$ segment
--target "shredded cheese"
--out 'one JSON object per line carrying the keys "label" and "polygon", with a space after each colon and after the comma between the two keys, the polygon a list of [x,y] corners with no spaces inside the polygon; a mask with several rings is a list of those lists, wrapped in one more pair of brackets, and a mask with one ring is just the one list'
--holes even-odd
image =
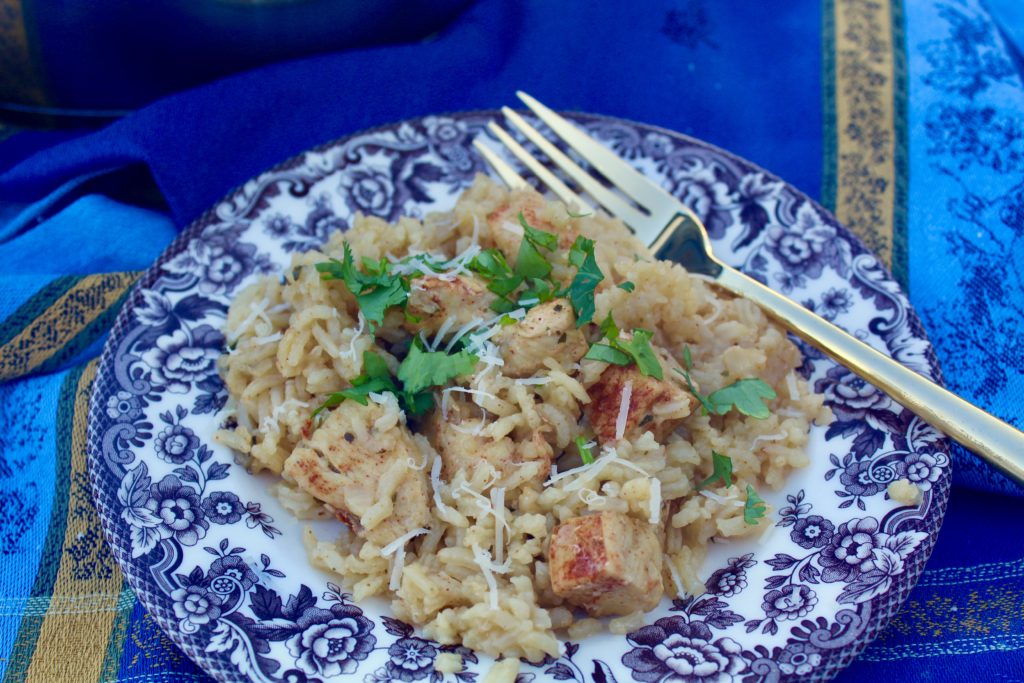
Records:
{"label": "shredded cheese", "polygon": [[358,314],[358,325],[350,340],[348,351],[341,352],[341,355],[347,358],[355,359],[357,355],[356,344],[357,340],[362,336],[366,326],[366,319],[361,310]]}
{"label": "shredded cheese", "polygon": [[529,298],[527,299],[520,299],[517,303],[521,306],[531,306],[540,302],[540,298]]}
{"label": "shredded cheese", "polygon": [[632,391],[632,380],[627,380],[624,385],[620,397],[620,404],[615,426],[616,441],[621,440],[623,437],[626,425]]}
{"label": "shredded cheese", "polygon": [[522,228],[519,224],[508,221],[503,221],[500,225],[501,228],[507,231],[520,236],[524,234],[524,232]]}
{"label": "shredded cheese", "polygon": [[786,375],[787,388],[790,400],[796,400],[800,397],[800,393],[795,374],[791,372]]}
{"label": "shredded cheese", "polygon": [[442,458],[437,456],[431,466],[430,474],[430,478],[433,490],[433,499],[436,508],[443,514],[452,509],[444,503],[440,495],[442,483],[440,479],[440,474],[442,466]]}
{"label": "shredded cheese", "polygon": [[751,444],[750,449],[753,451],[757,446],[758,442],[763,441],[777,441],[786,438],[787,435],[784,431],[772,434],[764,435],[760,435],[754,438]]}
{"label": "shredded cheese", "polygon": [[659,478],[655,477],[651,477],[650,482],[649,515],[649,524],[657,524],[660,522],[661,510],[661,502],[662,498],[661,491],[661,482]]}
{"label": "shredded cheese", "polygon": [[668,555],[664,555],[664,561],[668,566],[672,579],[677,591],[677,597],[682,597],[688,594],[688,593],[683,584],[682,580],[674,563]]}
{"label": "shredded cheese", "polygon": [[439,328],[432,343],[428,347],[428,351],[436,351],[439,346],[446,335],[454,325],[456,320],[454,316],[448,316]]}
{"label": "shredded cheese", "polygon": [[522,385],[541,385],[546,384],[553,380],[551,376],[543,376],[541,377],[532,377],[516,379],[514,383]]}
{"label": "shredded cheese", "polygon": [[234,332],[228,339],[228,345],[234,345],[255,321],[261,316],[265,316],[269,301],[264,298],[259,301],[253,308],[250,313],[234,331]]}
{"label": "shredded cheese", "polygon": [[380,553],[380,557],[388,557],[406,545],[412,539],[429,532],[428,528],[419,528],[406,533],[396,539],[390,543],[381,548]]}
{"label": "shredded cheese", "polygon": [[601,473],[609,465],[614,463],[635,471],[646,477],[651,477],[644,469],[628,461],[618,457],[614,449],[609,449],[606,453],[597,458],[593,464],[586,464],[558,473],[553,473],[549,479],[544,483],[544,487],[548,487],[568,477],[579,475],[578,479],[567,485],[564,490],[569,491],[578,489]]}
{"label": "shredded cheese", "polygon": [[491,554],[474,543],[472,547],[475,562],[480,568],[483,574],[489,590],[490,606],[492,610],[498,610],[498,605],[497,584],[494,573],[507,573],[510,569],[510,559],[501,564],[494,564]]}
{"label": "shredded cheese", "polygon": [[715,502],[724,505],[730,500],[720,495],[708,490],[702,490],[699,494]]}
{"label": "shredded cheese", "polygon": [[503,562],[504,556],[504,543],[503,534],[506,526],[508,526],[505,516],[506,510],[504,503],[505,491],[505,487],[496,487],[491,490],[490,494],[492,510],[495,518],[495,526],[494,531],[495,535],[494,552],[495,561],[499,564]]}

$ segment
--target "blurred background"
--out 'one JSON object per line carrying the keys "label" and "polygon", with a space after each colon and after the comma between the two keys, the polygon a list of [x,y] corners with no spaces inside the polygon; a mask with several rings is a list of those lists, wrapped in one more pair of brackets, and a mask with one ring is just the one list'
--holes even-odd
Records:
{"label": "blurred background", "polygon": [[305,0],[0,0],[0,120],[15,126],[77,127],[106,122],[167,94],[246,69],[301,56],[376,45],[425,40],[456,17],[473,0],[387,0],[361,1]]}

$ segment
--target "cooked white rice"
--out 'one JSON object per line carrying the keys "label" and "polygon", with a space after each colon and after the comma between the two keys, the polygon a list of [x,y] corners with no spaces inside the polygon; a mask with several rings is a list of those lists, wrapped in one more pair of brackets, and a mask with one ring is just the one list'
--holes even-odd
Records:
{"label": "cooked white rice", "polygon": [[[654,342],[681,362],[684,345],[692,352],[694,382],[708,392],[743,377],[759,377],[776,390],[768,419],[704,415],[685,401],[654,406],[655,418],[682,422],[660,440],[651,431],[605,446],[596,464],[582,467],[573,439],[594,434],[583,415],[607,364],[591,360],[565,364],[552,356],[532,378],[508,378],[502,366],[480,362],[476,373],[436,400],[481,451],[507,439],[517,448],[541,438],[554,452],[558,472],[552,477],[542,461],[526,461],[504,474],[485,464],[470,470],[446,467],[442,478],[437,444],[419,435],[406,442],[410,455],[389,475],[393,481],[359,522],[367,529],[400,512],[393,503],[409,481],[428,482],[430,518],[423,531],[392,552],[338,523],[338,538],[319,539],[306,530],[306,546],[312,564],[337,575],[358,600],[374,595],[390,596],[395,616],[421,626],[427,636],[501,657],[537,659],[560,652],[556,630],[577,639],[606,627],[553,592],[546,558],[553,528],[567,520],[598,512],[617,511],[655,527],[663,555],[662,578],[667,596],[703,591],[697,572],[711,538],[749,537],[770,525],[744,522],[745,486],[780,488],[791,470],[808,465],[806,448],[810,422],[830,419],[822,401],[795,372],[801,357],[784,332],[749,301],[728,297],[677,265],[657,261],[618,221],[603,215],[571,217],[562,204],[546,203],[526,192],[510,193],[482,176],[465,192],[452,212],[388,224],[377,218],[357,216],[350,231],[333,235],[322,250],[295,255],[284,277],[265,277],[242,292],[230,308],[225,331],[236,347],[219,364],[237,414],[238,428],[217,434],[220,441],[245,455],[252,471],[268,470],[283,476],[274,493],[295,517],[309,519],[335,514],[285,473],[286,462],[352,410],[372,421],[368,429],[408,430],[416,426],[390,393],[362,408],[348,401],[317,426],[310,423],[311,410],[362,372],[362,352],[375,349],[395,371],[399,359],[376,342],[343,282],[322,280],[312,265],[341,256],[346,241],[358,258],[378,259],[428,251],[452,259],[470,250],[519,243],[515,222],[494,219],[510,206],[530,206],[531,224],[561,235],[582,234],[597,241],[596,259],[605,277],[597,292],[595,322],[612,312],[621,330],[651,329]],[[711,451],[730,457],[736,482],[697,493],[696,486],[711,474]],[[408,337],[400,310],[390,312],[375,336],[391,344]],[[621,634],[643,623],[642,611],[614,618],[608,627]],[[575,272],[560,254],[552,257],[555,278],[567,283]],[[627,280],[636,285],[632,293],[615,286]],[[510,665],[502,680],[516,677]]]}

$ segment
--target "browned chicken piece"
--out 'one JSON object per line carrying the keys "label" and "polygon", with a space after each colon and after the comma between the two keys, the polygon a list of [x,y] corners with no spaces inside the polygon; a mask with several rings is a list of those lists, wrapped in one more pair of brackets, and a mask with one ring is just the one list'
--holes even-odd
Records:
{"label": "browned chicken piece", "polygon": [[696,400],[688,390],[682,377],[676,370],[679,366],[666,350],[652,343],[652,348],[662,367],[663,380],[644,375],[635,364],[625,366],[609,365],[596,382],[587,388],[591,402],[584,406],[584,411],[600,443],[614,443],[616,439],[616,425],[624,392],[627,382],[631,383],[631,391],[623,438],[628,439],[635,438],[646,432],[652,432],[657,440],[663,440],[690,415]]}
{"label": "browned chicken piece", "polygon": [[453,333],[475,318],[483,320],[491,318],[496,314],[489,307],[497,297],[487,289],[483,281],[471,275],[458,275],[449,280],[438,277],[421,277],[413,280],[406,309],[407,315],[403,327],[414,334],[423,331],[429,335],[435,334],[450,317],[454,319],[449,328]]}
{"label": "browned chicken piece", "polygon": [[558,235],[558,247],[567,250],[578,236],[578,232],[568,220],[569,216],[553,216],[550,212],[559,210],[548,204],[536,191],[512,192],[509,202],[501,205],[486,217],[496,246],[503,252],[509,264],[514,267],[523,236],[523,232],[518,215],[522,212],[527,224],[534,228]]}
{"label": "browned chicken piece", "polygon": [[653,526],[648,523],[617,512],[603,512],[567,520],[555,528],[552,534],[548,553],[550,577],[553,592],[571,604],[585,609],[592,616],[623,615],[652,609],[659,602],[663,592],[661,547]]}
{"label": "browned chicken piece", "polygon": [[502,330],[496,338],[504,364],[501,371],[508,377],[527,377],[543,369],[543,360],[549,356],[565,366],[575,363],[587,353],[588,345],[582,331],[576,328],[576,319],[568,299],[556,299],[533,307],[521,321]]}
{"label": "browned chicken piece", "polygon": [[442,472],[445,479],[450,481],[456,472],[462,471],[471,479],[476,469],[486,464],[493,467],[499,478],[495,485],[501,487],[503,481],[527,462],[540,462],[535,480],[538,484],[548,476],[554,453],[542,430],[534,431],[529,438],[518,442],[508,437],[498,439],[470,433],[479,423],[479,417],[464,419],[459,416],[474,409],[469,406],[456,406],[449,409],[447,421],[438,408],[424,429],[428,438],[442,458]]}
{"label": "browned chicken piece", "polygon": [[[384,408],[372,402],[365,407],[354,401],[346,401],[332,411],[320,427],[294,450],[285,463],[284,470],[302,489],[334,509],[337,517],[351,527],[359,535],[382,547],[406,533],[429,525],[431,518],[429,507],[430,493],[425,470],[416,470],[408,461],[421,462],[424,457],[406,428],[401,423],[386,429],[375,428],[375,422],[384,415]],[[391,495],[393,509],[390,515],[371,528],[364,530],[359,520],[379,499],[381,481],[387,472],[398,472],[401,479]]]}

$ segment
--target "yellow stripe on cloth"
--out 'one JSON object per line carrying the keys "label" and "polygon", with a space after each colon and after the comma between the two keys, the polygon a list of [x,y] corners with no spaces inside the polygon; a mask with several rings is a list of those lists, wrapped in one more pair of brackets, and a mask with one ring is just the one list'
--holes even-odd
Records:
{"label": "yellow stripe on cloth", "polygon": [[41,369],[50,360],[68,360],[105,332],[112,319],[115,306],[139,276],[139,272],[117,272],[84,276],[19,329],[0,348],[0,381],[22,376]]}
{"label": "yellow stripe on cloth", "polygon": [[892,9],[889,2],[875,0],[833,0],[834,52],[832,56],[834,73],[835,197],[834,212],[838,219],[855,233],[889,266],[892,260],[896,206],[898,141],[897,137],[896,88]]}
{"label": "yellow stripe on cloth", "polygon": [[95,359],[87,365],[79,381],[74,397],[74,410],[70,446],[71,463],[66,526],[57,574],[25,680],[31,682],[47,683],[60,680],[75,681],[95,681],[99,678],[112,626],[119,612],[132,609],[133,601],[124,591],[122,575],[102,535],[100,523],[92,503],[86,465],[86,429],[89,394],[96,367]]}

